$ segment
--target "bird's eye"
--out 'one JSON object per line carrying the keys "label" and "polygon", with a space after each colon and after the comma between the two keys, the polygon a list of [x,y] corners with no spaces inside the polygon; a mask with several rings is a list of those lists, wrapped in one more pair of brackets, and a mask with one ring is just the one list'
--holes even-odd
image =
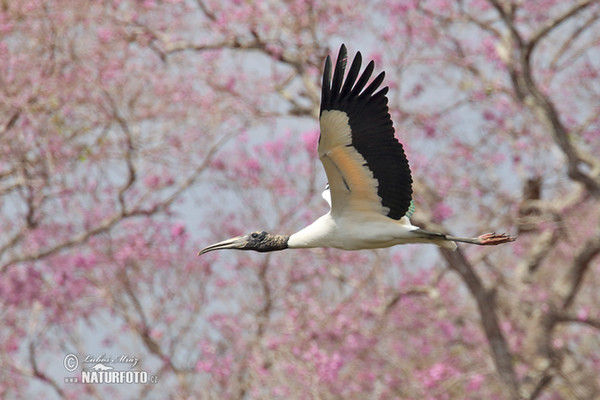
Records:
{"label": "bird's eye", "polygon": [[259,236],[258,233],[255,232],[251,234],[251,238],[255,239]]}

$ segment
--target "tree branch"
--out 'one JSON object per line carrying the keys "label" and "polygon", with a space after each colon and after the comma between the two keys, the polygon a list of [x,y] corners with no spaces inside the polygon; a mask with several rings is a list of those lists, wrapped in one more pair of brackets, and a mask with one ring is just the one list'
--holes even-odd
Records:
{"label": "tree branch", "polygon": [[465,257],[459,247],[456,251],[450,251],[446,249],[440,249],[442,256],[446,261],[449,267],[460,275],[476,301],[483,328],[488,341],[496,369],[501,379],[509,390],[511,398],[516,399],[520,398],[519,393],[519,387],[512,360],[512,354],[501,330],[499,324],[493,292],[486,289],[473,267]]}
{"label": "tree branch", "polygon": [[531,54],[537,44],[545,37],[564,22],[571,17],[575,15],[589,6],[597,2],[597,0],[586,0],[574,6],[568,10],[560,16],[551,21],[530,38],[526,47],[526,53]]}
{"label": "tree branch", "polygon": [[562,308],[565,309],[571,305],[577,294],[586,272],[588,271],[592,260],[600,253],[600,232],[597,232],[594,236],[589,238],[575,256],[572,264],[567,273],[557,282],[556,292],[562,297],[563,301]]}
{"label": "tree branch", "polygon": [[[37,260],[76,246],[86,242],[89,238],[111,230],[116,225],[124,219],[142,216],[150,216],[167,209],[190,187],[199,179],[202,173],[208,166],[210,162],[216,154],[219,148],[223,146],[231,137],[226,135],[219,138],[208,150],[203,162],[180,184],[178,188],[162,201],[155,204],[149,208],[145,208],[140,204],[138,204],[128,210],[123,210],[108,217],[99,223],[96,227],[87,230],[76,235],[71,238],[42,250],[35,253],[22,254],[4,263],[0,268],[0,273],[5,272],[11,267],[19,263]],[[8,249],[8,245],[21,239],[25,234],[25,230],[11,239],[8,244],[0,248],[0,255]]]}
{"label": "tree branch", "polygon": [[591,165],[592,173],[598,175],[600,171],[600,164],[595,157],[586,154],[575,146],[570,139],[568,130],[561,121],[557,110],[550,97],[542,92],[538,87],[533,76],[531,65],[532,54],[537,44],[555,28],[565,21],[593,3],[593,1],[584,1],[568,11],[543,28],[528,42],[523,39],[516,27],[514,20],[514,8],[510,6],[511,13],[497,0],[490,0],[500,15],[509,31],[514,45],[510,51],[518,51],[518,56],[511,59],[507,66],[512,80],[516,96],[522,102],[533,109],[548,126],[552,133],[555,142],[565,155],[567,159],[567,173],[570,178],[581,183],[595,196],[600,196],[600,177],[586,173],[579,167],[582,162]]}
{"label": "tree branch", "polygon": [[54,390],[62,399],[67,397],[64,392],[61,388],[56,381],[51,378],[46,374],[44,372],[40,371],[37,364],[37,360],[35,352],[35,345],[31,340],[28,347],[29,353],[29,362],[31,366],[33,375],[36,378],[50,385]]}
{"label": "tree branch", "polygon": [[[569,38],[564,41],[560,49],[556,53],[549,65],[549,69],[554,70],[559,69],[558,65],[557,65],[560,59],[566,52],[570,48],[577,38],[581,37],[582,33],[588,31],[594,23],[598,22],[600,14],[600,10],[591,14],[587,20],[569,36]],[[573,59],[573,57],[570,58]]]}
{"label": "tree branch", "polygon": [[573,323],[577,324],[584,325],[600,330],[600,319],[588,318],[580,318],[577,316],[566,314],[557,314],[555,317],[557,323]]}

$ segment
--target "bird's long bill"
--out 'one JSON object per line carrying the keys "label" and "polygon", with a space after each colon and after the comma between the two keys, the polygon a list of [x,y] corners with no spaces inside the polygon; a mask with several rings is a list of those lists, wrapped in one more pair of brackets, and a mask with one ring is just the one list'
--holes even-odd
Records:
{"label": "bird's long bill", "polygon": [[211,245],[206,247],[199,252],[198,255],[199,256],[208,252],[216,250],[229,249],[242,249],[247,243],[246,236],[243,235],[225,240]]}

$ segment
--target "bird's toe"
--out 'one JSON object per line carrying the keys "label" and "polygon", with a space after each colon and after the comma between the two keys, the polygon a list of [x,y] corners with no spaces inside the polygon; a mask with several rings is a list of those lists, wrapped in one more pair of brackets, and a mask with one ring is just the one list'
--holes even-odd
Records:
{"label": "bird's toe", "polygon": [[479,245],[496,245],[504,243],[511,242],[516,240],[516,238],[505,234],[487,233],[479,236]]}

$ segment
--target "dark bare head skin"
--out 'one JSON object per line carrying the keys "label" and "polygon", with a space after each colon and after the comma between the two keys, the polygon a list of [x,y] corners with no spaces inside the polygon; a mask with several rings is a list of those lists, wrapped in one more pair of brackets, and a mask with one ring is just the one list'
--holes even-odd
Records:
{"label": "dark bare head skin", "polygon": [[289,235],[273,235],[263,231],[257,231],[244,235],[228,239],[224,241],[208,246],[200,251],[197,255],[201,255],[211,251],[228,249],[247,250],[252,250],[260,252],[268,252],[286,249]]}

